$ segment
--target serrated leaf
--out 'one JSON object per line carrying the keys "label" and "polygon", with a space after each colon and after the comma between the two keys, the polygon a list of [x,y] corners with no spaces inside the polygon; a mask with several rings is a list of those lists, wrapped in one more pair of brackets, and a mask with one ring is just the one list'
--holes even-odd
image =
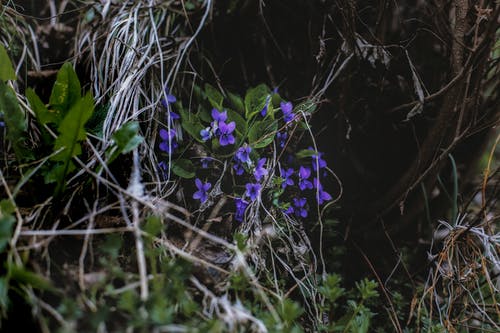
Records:
{"label": "serrated leaf", "polygon": [[172,172],[176,175],[182,178],[190,179],[194,177],[195,175],[195,168],[191,160],[185,159],[181,159],[174,161],[172,164]]}
{"label": "serrated leaf", "polygon": [[210,85],[210,84],[206,83],[205,86],[205,93],[211,105],[219,110],[222,110],[222,105],[224,97],[223,96],[217,89]]}
{"label": "serrated leaf", "polygon": [[228,95],[229,102],[231,106],[233,109],[241,114],[244,114],[245,112],[245,108],[243,100],[241,97],[235,94],[229,92]]}
{"label": "serrated leaf", "polygon": [[94,102],[91,94],[87,93],[84,97],[79,99],[70,109],[58,127],[59,135],[55,141],[54,147],[54,151],[61,149],[63,150],[54,156],[51,160],[61,162],[63,166],[58,179],[58,185],[56,189],[56,194],[57,194],[64,189],[64,182],[67,174],[68,174],[72,164],[72,158],[80,155],[82,151],[80,142],[86,139],[85,124],[91,116],[94,108]]}
{"label": "serrated leaf", "polygon": [[272,143],[274,139],[276,133],[278,129],[278,125],[277,121],[268,120],[270,121],[256,121],[251,127],[248,134],[248,139],[251,146],[256,149],[265,147]]}
{"label": "serrated leaf", "polygon": [[14,68],[5,48],[1,43],[0,45],[0,81],[15,80],[16,80],[16,74]]}
{"label": "serrated leaf", "polygon": [[65,63],[59,71],[51,93],[49,103],[51,107],[63,113],[63,116],[81,97],[81,86],[77,75],[70,63]]}
{"label": "serrated leaf", "polygon": [[26,96],[31,107],[35,113],[36,117],[41,124],[44,125],[49,123],[53,123],[57,124],[60,120],[60,112],[56,110],[49,110],[46,106],[41,100],[34,90],[29,87],[26,91]]}
{"label": "serrated leaf", "polygon": [[27,128],[27,124],[24,113],[19,105],[16,95],[13,89],[2,81],[0,81],[0,112],[4,114],[5,123],[7,130],[7,138],[11,143],[18,160],[24,160],[30,155],[24,146],[25,136],[25,132]]}
{"label": "serrated leaf", "polygon": [[266,104],[268,97],[270,94],[270,89],[265,84],[261,84],[254,88],[249,89],[246,94],[244,103],[246,111],[245,113],[247,121],[251,119],[255,115],[262,111],[262,110]]}

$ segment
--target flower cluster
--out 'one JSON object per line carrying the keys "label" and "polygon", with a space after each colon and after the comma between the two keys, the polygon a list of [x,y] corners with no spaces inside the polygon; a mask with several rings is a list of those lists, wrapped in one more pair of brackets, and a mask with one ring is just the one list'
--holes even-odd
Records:
{"label": "flower cluster", "polygon": [[[292,187],[295,183],[294,177],[296,177],[297,183],[297,188],[290,189],[293,193],[293,197],[292,201],[288,203],[284,203],[285,208],[284,211],[286,214],[293,215],[304,218],[308,216],[308,202],[306,193],[309,191],[313,192],[318,205],[321,205],[328,201],[332,200],[332,196],[324,190],[320,179],[326,175],[325,168],[327,167],[327,163],[323,158],[324,153],[315,151],[310,147],[308,148],[313,152],[308,156],[311,156],[311,164],[300,165],[297,172],[292,168],[286,168],[282,167],[280,170],[281,182],[281,188],[284,190]],[[288,164],[294,163],[291,159],[288,162]]]}
{"label": "flower cluster", "polygon": [[[159,131],[159,135],[161,139],[159,146],[160,151],[170,155],[179,147],[177,140],[178,130],[181,130],[175,124],[174,121],[180,119],[180,116],[172,110],[171,104],[175,103],[177,100],[175,96],[171,94],[169,88],[165,86],[164,92],[166,97],[161,99],[162,106],[166,109],[167,113],[166,120],[168,124],[168,129],[162,128]],[[164,171],[167,167],[166,163],[163,160],[159,165],[160,170]],[[176,130],[175,127],[179,129]]]}
{"label": "flower cluster", "polygon": [[213,120],[210,127],[205,128],[200,131],[200,135],[203,141],[206,141],[210,139],[215,136],[219,137],[219,142],[221,146],[231,145],[235,143],[235,138],[233,133],[236,127],[234,120],[226,124],[227,118],[227,111],[223,111],[221,112],[215,108],[212,108],[211,115]]}
{"label": "flower cluster", "polygon": [[[257,201],[265,201],[272,197],[273,203],[287,214],[300,218],[307,218],[310,204],[309,200],[315,196],[317,204],[321,205],[333,198],[324,190],[321,180],[325,175],[326,162],[321,152],[314,151],[305,155],[311,162],[299,163],[289,154],[285,153],[283,160],[279,161],[279,177],[270,168],[269,157],[273,147],[270,143],[262,145],[262,139],[250,136],[251,126],[269,127],[269,121],[281,121],[280,130],[274,133],[266,133],[267,137],[274,134],[274,143],[286,152],[285,148],[290,139],[292,126],[298,119],[291,102],[281,101],[276,90],[259,95],[257,101],[266,100],[262,109],[245,110],[240,109],[238,116],[233,109],[222,109],[222,103],[215,105],[211,99],[212,109],[202,109],[202,113],[193,115],[193,126],[186,128],[183,120],[182,126],[188,134],[194,135],[191,129],[198,127],[194,133],[200,133],[197,139],[205,142],[212,140],[217,145],[202,145],[202,157],[196,156],[200,168],[184,178],[195,177],[192,198],[203,204],[209,200],[212,184],[208,181],[221,164],[228,165],[233,177],[223,176],[222,189],[227,182],[232,181],[232,188],[241,189],[229,195],[234,198],[234,221],[244,222],[248,207]],[[176,122],[181,117],[172,109],[177,100],[166,87],[161,103],[166,112],[167,127],[159,130],[160,143],[159,150],[170,155],[179,148],[178,135],[181,130],[180,123]],[[234,146],[237,140],[243,144],[231,148],[233,153],[228,154],[229,149],[219,150],[219,147]],[[166,162],[159,162],[160,170],[169,170]],[[236,131],[236,123],[241,124],[245,120],[240,131]],[[185,158],[184,163],[193,165],[192,161]],[[274,113],[279,104],[280,114]],[[208,127],[199,126],[203,120]]]}

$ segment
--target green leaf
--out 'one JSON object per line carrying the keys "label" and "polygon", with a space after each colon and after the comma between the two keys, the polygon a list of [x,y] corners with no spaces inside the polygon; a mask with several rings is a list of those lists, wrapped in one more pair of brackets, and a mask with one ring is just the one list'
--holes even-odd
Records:
{"label": "green leaf", "polygon": [[299,114],[303,112],[307,114],[308,113],[312,113],[316,110],[317,106],[313,101],[308,100],[296,106],[294,113],[299,113]]}
{"label": "green leaf", "polygon": [[249,89],[246,94],[244,104],[245,102],[246,115],[246,119],[249,120],[255,115],[259,113],[264,107],[267,101],[267,99],[270,94],[270,91],[266,84],[261,84],[254,88]]}
{"label": "green leaf", "polygon": [[302,149],[296,153],[296,158],[301,159],[311,157],[314,155],[317,155],[317,152],[313,150],[309,149]]}
{"label": "green leaf", "polygon": [[212,122],[213,120],[210,113],[207,109],[203,108],[200,104],[198,111],[198,116],[201,121],[208,123]]}
{"label": "green leaf", "polygon": [[18,160],[29,159],[30,155],[31,155],[24,146],[25,136],[25,132],[27,128],[27,124],[24,113],[19,105],[16,95],[13,89],[2,81],[0,81],[0,113],[4,114],[5,123],[7,130],[7,138],[11,143]]}
{"label": "green leaf", "polygon": [[130,313],[134,313],[137,309],[137,304],[139,301],[139,299],[137,295],[134,291],[135,290],[127,290],[121,294],[118,300],[118,304],[117,305],[120,310],[126,311]]}
{"label": "green leaf", "polygon": [[256,149],[265,147],[272,143],[274,139],[276,133],[278,129],[278,125],[277,121],[269,120],[265,121],[256,121],[251,127],[248,134],[248,139],[251,146]]}
{"label": "green leaf", "polygon": [[178,176],[182,178],[184,178],[189,179],[194,177],[195,175],[195,168],[191,160],[185,159],[180,159],[178,160],[173,162],[172,165],[172,172]]}
{"label": "green leaf", "polygon": [[101,138],[103,137],[103,126],[104,122],[109,110],[109,102],[108,104],[100,105],[96,106],[96,108],[93,113],[92,116],[87,123],[86,126],[88,132],[93,134]]}
{"label": "green leaf", "polygon": [[244,234],[240,233],[235,233],[234,236],[234,238],[236,242],[237,247],[241,252],[245,252],[245,251],[247,248],[247,238]]}
{"label": "green leaf", "polygon": [[5,48],[1,43],[0,45],[0,81],[15,80],[16,80],[16,74],[14,68]]}
{"label": "green leaf", "polygon": [[9,282],[7,277],[2,276],[1,278],[0,276],[0,309],[1,309],[3,313],[9,307],[10,303],[9,297],[8,296]]}
{"label": "green leaf", "polygon": [[205,86],[205,92],[208,99],[211,105],[219,110],[222,110],[222,105],[224,97],[223,96],[217,89],[210,85],[210,84],[206,83]]}
{"label": "green leaf", "polygon": [[336,274],[329,274],[326,278],[323,283],[318,289],[321,294],[325,297],[332,306],[334,305],[335,301],[345,293],[345,289],[340,286],[341,281],[341,277]]}
{"label": "green leaf", "polygon": [[279,308],[281,315],[283,319],[286,323],[291,324],[302,314],[304,310],[303,309],[298,303],[293,301],[289,299],[284,299],[281,308]]}
{"label": "green leaf", "polygon": [[111,163],[117,157],[121,154],[126,154],[134,149],[144,141],[144,138],[138,134],[139,130],[139,123],[135,121],[131,121],[133,122],[128,122],[122,125],[112,136],[114,144],[111,148],[108,159],[108,162]]}
{"label": "green leaf", "polygon": [[234,121],[236,125],[236,131],[242,136],[246,134],[247,128],[247,124],[246,122],[241,115],[234,111],[230,109],[226,109],[228,117],[228,121],[226,122]]}
{"label": "green leaf", "polygon": [[12,230],[14,223],[15,225],[16,220],[13,216],[9,214],[4,215],[2,211],[2,215],[0,217],[0,253],[5,249],[8,243],[9,243],[12,236]]}
{"label": "green leaf", "polygon": [[49,123],[53,123],[58,124],[60,120],[60,113],[56,110],[49,110],[46,106],[41,100],[34,90],[29,87],[26,91],[26,96],[30,105],[35,113],[37,119],[39,120],[40,124],[44,125]]}
{"label": "green leaf", "polygon": [[59,172],[58,186],[56,189],[56,197],[64,187],[64,182],[67,174],[71,171],[72,165],[72,158],[80,155],[82,151],[80,143],[85,140],[87,135],[85,129],[85,124],[91,116],[94,108],[94,102],[91,94],[87,93],[84,97],[80,99],[73,105],[59,125],[58,130],[60,134],[55,141],[54,148],[54,152],[62,148],[63,150],[50,159],[57,162],[62,162],[62,168]]}
{"label": "green leaf", "polygon": [[159,235],[159,234],[163,228],[163,224],[161,223],[161,219],[157,216],[149,216],[144,227],[144,231],[149,234],[153,236],[155,236]]}
{"label": "green leaf", "polygon": [[198,142],[203,143],[203,139],[202,141],[201,138],[200,132],[204,127],[201,123],[199,119],[196,115],[186,111],[183,108],[179,109],[179,113],[181,117],[181,125],[184,130],[193,138],[198,141]]}
{"label": "green leaf", "polygon": [[53,108],[61,112],[66,113],[81,97],[81,86],[77,75],[70,63],[65,63],[58,72],[56,81],[53,87],[50,98],[49,103]]}
{"label": "green leaf", "polygon": [[235,94],[229,92],[228,95],[229,102],[232,108],[241,114],[244,114],[245,110],[244,102],[243,101],[241,97]]}
{"label": "green leaf", "polygon": [[24,267],[20,266],[13,265],[9,265],[8,269],[9,269],[10,276],[11,280],[14,280],[21,284],[23,284],[39,290],[53,290],[53,286],[51,285],[50,281],[39,275],[35,273],[25,269]]}
{"label": "green leaf", "polygon": [[[66,175],[76,170],[76,167],[72,161],[71,160],[67,166],[63,163],[57,163],[53,165],[50,169],[44,172],[44,181],[46,184],[63,182]],[[61,189],[65,188],[63,186]]]}
{"label": "green leaf", "polygon": [[378,291],[376,290],[378,286],[378,283],[372,280],[367,280],[369,279],[365,278],[359,282],[355,283],[356,287],[360,293],[363,300],[365,300],[371,298],[378,297],[379,295]]}
{"label": "green leaf", "polygon": [[280,107],[280,103],[282,100],[281,96],[277,93],[273,93],[272,96],[271,102],[274,107],[276,108]]}
{"label": "green leaf", "polygon": [[107,236],[105,241],[100,247],[101,250],[112,258],[114,258],[118,257],[119,252],[122,247],[122,243],[123,243],[121,234],[115,233],[108,236]]}
{"label": "green leaf", "polygon": [[6,215],[13,214],[15,211],[16,207],[13,201],[9,199],[4,199],[0,201],[0,214],[2,215]]}

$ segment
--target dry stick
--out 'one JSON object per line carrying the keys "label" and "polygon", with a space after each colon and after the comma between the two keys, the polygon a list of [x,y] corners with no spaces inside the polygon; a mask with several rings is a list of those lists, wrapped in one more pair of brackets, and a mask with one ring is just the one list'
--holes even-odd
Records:
{"label": "dry stick", "polygon": [[[81,291],[85,290],[85,283],[84,281],[85,269],[84,265],[89,243],[90,235],[88,232],[85,236],[84,241],[80,255],[79,260],[79,284]],[[92,212],[89,212],[90,216],[89,218],[89,222],[87,230],[92,230],[94,226],[97,201],[95,203],[94,201],[94,206]],[[88,209],[88,205],[86,201],[85,200],[85,203]]]}
{"label": "dry stick", "polygon": [[[139,271],[141,284],[140,287],[141,291],[140,295],[142,301],[146,301],[149,293],[148,289],[148,285],[146,261],[144,251],[144,244],[141,235],[139,206],[137,201],[133,200],[131,203],[133,223],[134,233],[136,241],[135,243],[137,252],[138,267]],[[141,182],[139,153],[136,147],[133,152],[133,167],[130,184],[128,190],[135,195],[139,197],[143,196],[143,186]]]}
{"label": "dry stick", "polygon": [[486,218],[486,212],[485,208],[486,204],[486,187],[488,180],[489,174],[491,170],[491,164],[494,156],[495,150],[500,141],[500,134],[499,134],[496,139],[488,157],[488,161],[486,169],[484,170],[484,174],[482,186],[482,196],[481,200],[482,204],[482,211],[483,209],[485,220]]}
{"label": "dry stick", "polygon": [[81,236],[90,235],[105,234],[121,232],[133,232],[135,228],[131,227],[119,227],[115,228],[111,228],[89,229],[84,229],[62,230],[31,230],[21,231],[18,235],[22,237],[37,236],[44,236],[48,237],[53,236]]}
{"label": "dry stick", "polygon": [[[222,196],[218,202],[214,207],[211,212],[206,222],[202,228],[203,231],[207,232],[211,226],[213,222],[213,221],[217,216],[219,213],[221,209],[225,204],[227,200],[227,196]],[[197,237],[193,240],[189,246],[189,250],[190,252],[197,248],[202,238],[202,236],[201,235],[197,235]]]}

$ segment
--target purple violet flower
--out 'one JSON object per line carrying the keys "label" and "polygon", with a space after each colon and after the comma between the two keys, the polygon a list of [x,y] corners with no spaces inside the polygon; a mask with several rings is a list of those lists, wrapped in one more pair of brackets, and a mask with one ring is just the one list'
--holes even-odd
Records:
{"label": "purple violet flower", "polygon": [[207,169],[209,165],[210,162],[212,162],[212,158],[210,157],[206,157],[201,159],[201,166],[203,169]]}
{"label": "purple violet flower", "polygon": [[261,189],[261,185],[257,183],[253,184],[254,183],[248,183],[245,185],[246,189],[245,195],[249,197],[251,201],[254,201],[259,195]]}
{"label": "purple violet flower", "polygon": [[237,160],[238,160],[243,163],[248,163],[251,161],[250,158],[251,147],[245,144],[245,145],[241,147],[237,150],[236,155]]}
{"label": "purple violet flower", "polygon": [[306,208],[305,208],[307,201],[305,198],[293,198],[294,211],[296,216],[299,217],[299,216],[304,218],[307,217],[308,213]]}
{"label": "purple violet flower", "polygon": [[168,163],[164,161],[162,161],[158,163],[158,168],[163,172],[167,171],[168,169]]}
{"label": "purple violet flower", "polygon": [[256,180],[259,181],[265,176],[268,174],[268,170],[264,168],[264,164],[265,164],[267,159],[266,158],[263,158],[259,159],[256,165],[253,173]]}
{"label": "purple violet flower", "polygon": [[[317,152],[317,154],[312,155],[312,162],[313,170],[317,172],[317,168],[322,169],[326,167],[327,165],[326,161],[323,158],[322,160],[322,156],[325,154],[321,152]],[[314,151],[315,150],[311,147],[307,148]]]}
{"label": "purple violet flower", "polygon": [[168,130],[164,129],[160,129],[159,133],[161,138],[166,141],[174,139],[176,135],[176,131],[173,129]]}
{"label": "purple violet flower", "polygon": [[235,220],[241,222],[243,221],[246,209],[248,207],[249,203],[245,200],[242,198],[236,198],[235,201],[236,209],[235,216]]}
{"label": "purple violet flower", "polygon": [[283,179],[282,187],[283,189],[287,187],[288,186],[294,185],[294,181],[291,178],[294,172],[294,169],[290,168],[289,168],[285,170],[284,168],[280,168],[280,172],[281,176]]}
{"label": "purple violet flower", "polygon": [[271,101],[271,97],[269,94],[266,99],[265,105],[261,111],[260,112],[261,116],[264,117],[268,114],[267,113],[270,101]]}
{"label": "purple violet flower", "polygon": [[220,133],[219,141],[221,146],[224,146],[235,143],[235,139],[232,133],[234,132],[236,126],[234,121],[231,122],[227,124],[223,122],[219,122],[219,135]]}
{"label": "purple violet flower", "polygon": [[207,192],[211,187],[211,183],[207,182],[208,183],[203,183],[200,179],[196,178],[195,180],[195,184],[198,190],[193,194],[193,198],[198,200],[202,203],[206,202],[208,198],[208,196]]}
{"label": "purple violet flower", "polygon": [[[180,119],[180,115],[173,111],[169,111],[170,120],[176,120]],[[167,119],[168,121],[168,116]]]}
{"label": "purple violet flower", "polygon": [[169,167],[167,162],[166,161],[162,161],[158,163],[158,168],[163,177],[166,178],[168,176],[167,172]]}
{"label": "purple violet flower", "polygon": [[277,132],[276,137],[278,141],[280,148],[284,148],[285,145],[288,138],[288,133],[286,132]]}
{"label": "purple violet flower", "polygon": [[212,136],[212,132],[210,131],[210,127],[208,127],[206,128],[201,130],[200,133],[201,138],[203,142],[210,140]]}
{"label": "purple violet flower", "polygon": [[164,89],[166,97],[167,98],[162,98],[161,101],[161,103],[165,109],[169,109],[169,104],[175,103],[177,100],[175,96],[171,94],[170,93],[170,89],[166,85]]}
{"label": "purple violet flower", "polygon": [[333,199],[332,198],[330,194],[323,190],[322,183],[321,185],[320,181],[316,178],[313,179],[314,186],[317,190],[316,195],[317,200],[319,205],[323,204],[325,201],[329,201]]}
{"label": "purple violet flower", "polygon": [[216,123],[225,122],[227,119],[227,111],[220,112],[215,108],[213,108],[211,112],[211,115],[213,119]]}
{"label": "purple violet flower", "polygon": [[238,161],[237,161],[233,164],[233,168],[235,171],[236,175],[241,176],[244,172],[245,170],[242,164]]}
{"label": "purple violet flower", "polygon": [[284,213],[289,214],[289,215],[294,214],[295,211],[293,206],[291,204],[285,211],[284,209]]}
{"label": "purple violet flower", "polygon": [[293,112],[293,106],[291,102],[280,102],[280,107],[283,113],[283,118],[286,123],[288,123],[292,121],[294,117]]}
{"label": "purple violet flower", "polygon": [[311,172],[310,168],[300,166],[299,173],[299,187],[301,191],[304,191],[306,189],[311,189],[313,188],[313,184],[308,180],[309,176],[310,178]]}
{"label": "purple violet flower", "polygon": [[164,152],[168,154],[171,154],[178,146],[178,145],[175,139],[176,135],[176,131],[173,129],[167,130],[162,128],[159,132],[160,136],[163,140],[159,145],[159,149]]}

